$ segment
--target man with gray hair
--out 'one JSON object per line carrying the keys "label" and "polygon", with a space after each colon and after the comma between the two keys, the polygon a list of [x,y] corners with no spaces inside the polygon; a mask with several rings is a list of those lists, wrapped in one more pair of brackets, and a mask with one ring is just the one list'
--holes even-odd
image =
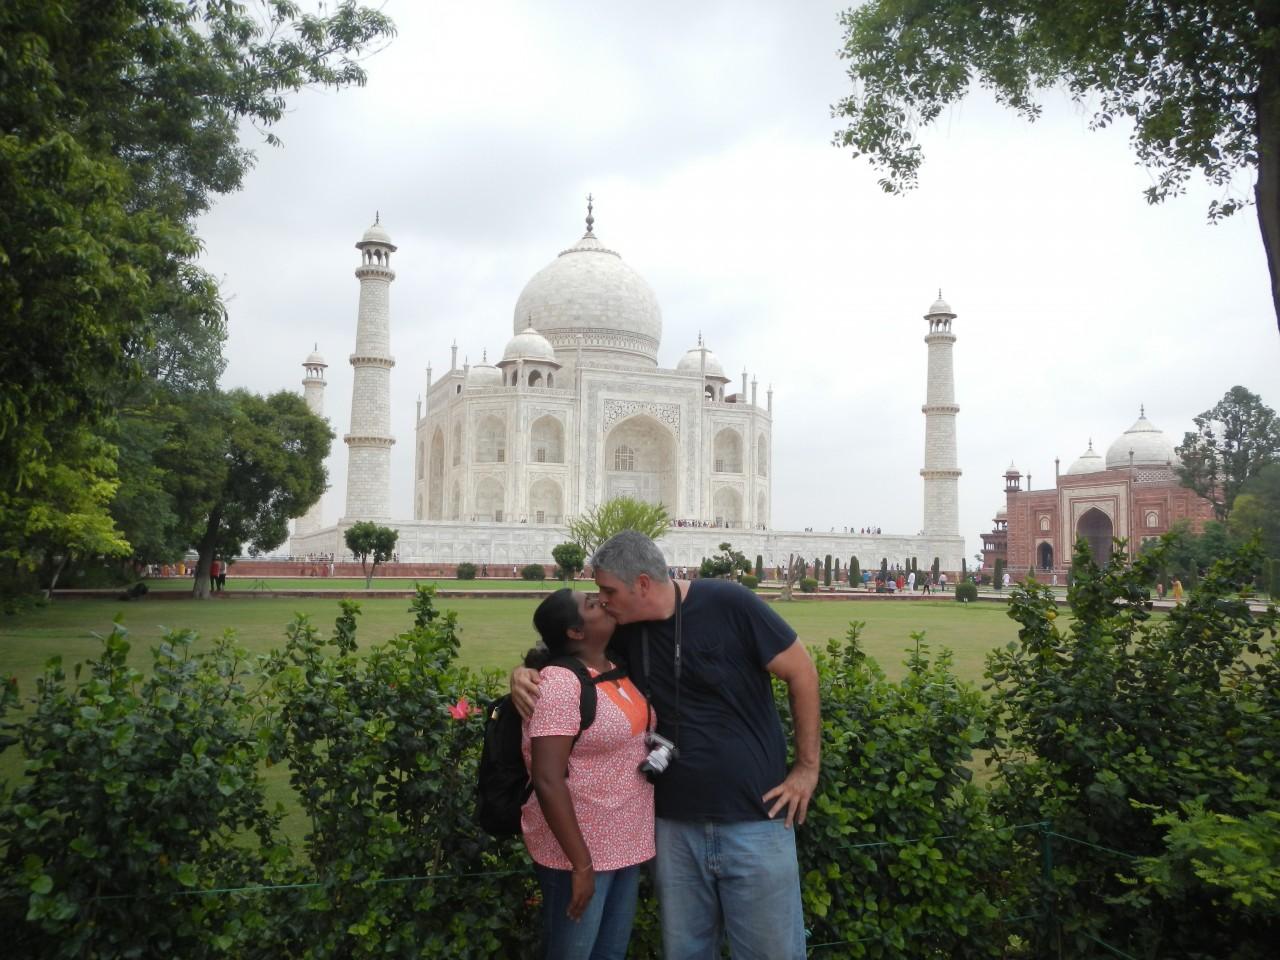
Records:
{"label": "man with gray hair", "polygon": [[[818,778],[820,739],[818,679],[813,663],[791,627],[750,590],[726,580],[672,581],[662,552],[652,540],[636,531],[622,531],[602,544],[590,561],[603,605],[619,624],[612,645],[627,661],[630,675],[655,707],[658,734],[675,746],[668,767],[654,775],[656,815],[656,876],[666,960],[713,960],[727,938],[735,960],[797,960],[805,956],[805,936],[793,823],[803,823]],[[795,764],[787,771],[785,738],[772,695],[771,674],[787,683],[795,730]],[[512,675],[513,701],[527,717],[537,696],[537,672],[518,668]]]}

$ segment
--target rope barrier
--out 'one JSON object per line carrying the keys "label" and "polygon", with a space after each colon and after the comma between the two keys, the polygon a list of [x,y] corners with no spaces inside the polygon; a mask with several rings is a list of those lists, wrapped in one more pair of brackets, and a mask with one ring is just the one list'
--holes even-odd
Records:
{"label": "rope barrier", "polygon": [[1095,849],[1100,851],[1134,860],[1142,859],[1141,855],[1137,855],[1132,853],[1111,848],[1078,838],[1062,834],[1052,830],[1049,830],[1045,832],[1050,836]]}
{"label": "rope barrier", "polygon": [[1124,960],[1137,960],[1139,959],[1097,938],[1085,931],[1080,931],[1086,938]]}

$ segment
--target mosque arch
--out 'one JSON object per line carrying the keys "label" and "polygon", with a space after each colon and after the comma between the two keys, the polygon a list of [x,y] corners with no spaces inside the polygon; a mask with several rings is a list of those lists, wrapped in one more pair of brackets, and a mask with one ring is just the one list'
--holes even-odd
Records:
{"label": "mosque arch", "polygon": [[757,439],[756,448],[756,475],[762,477],[767,477],[769,468],[769,457],[768,440],[764,434],[760,434]]}
{"label": "mosque arch", "polygon": [[1101,566],[1109,560],[1112,549],[1113,528],[1112,519],[1095,506],[1083,513],[1077,523],[1076,532],[1077,536],[1086,539],[1094,562]]}
{"label": "mosque arch", "polygon": [[551,372],[547,372],[546,385],[549,389],[554,387],[554,374]]}
{"label": "mosque arch", "polygon": [[541,371],[537,370],[533,370],[528,377],[528,385],[532,388],[538,388],[543,386],[542,380],[543,380]]}
{"label": "mosque arch", "polygon": [[1047,542],[1042,542],[1039,546],[1037,553],[1037,564],[1040,569],[1045,570],[1051,570],[1053,567],[1054,554],[1052,545]]}
{"label": "mosque arch", "polygon": [[646,503],[663,504],[671,516],[678,516],[676,476],[677,452],[675,438],[669,428],[648,414],[636,414],[615,424],[605,438],[603,464],[603,502],[621,496],[628,496]]}
{"label": "mosque arch", "polygon": [[426,519],[443,520],[445,448],[443,431],[437,427],[431,439]]}
{"label": "mosque arch", "polygon": [[732,487],[720,487],[713,495],[712,505],[716,526],[737,527],[742,526],[742,497],[738,490]]}
{"label": "mosque arch", "polygon": [[529,495],[528,520],[534,523],[561,523],[563,518],[563,497],[560,484],[548,478],[540,478],[531,485]]}
{"label": "mosque arch", "polygon": [[718,431],[715,435],[713,443],[713,449],[714,471],[724,473],[742,473],[743,447],[740,433],[736,429],[725,428]]}
{"label": "mosque arch", "polygon": [[1159,527],[1159,513],[1155,510],[1148,510],[1145,515],[1145,525],[1149,528]]}
{"label": "mosque arch", "polygon": [[488,414],[479,423],[476,436],[475,463],[502,463],[506,461],[506,428],[502,418]]}
{"label": "mosque arch", "polygon": [[478,481],[475,488],[475,505],[474,509],[475,519],[482,521],[502,522],[504,518],[505,492],[503,484],[494,477],[485,477]]}
{"label": "mosque arch", "polygon": [[530,427],[531,461],[538,463],[564,463],[564,429],[558,418],[550,415],[545,415],[536,419]]}

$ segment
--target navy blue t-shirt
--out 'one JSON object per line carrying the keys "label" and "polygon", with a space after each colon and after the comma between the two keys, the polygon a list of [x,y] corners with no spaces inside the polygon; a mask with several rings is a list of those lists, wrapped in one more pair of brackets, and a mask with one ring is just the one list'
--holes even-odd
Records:
{"label": "navy blue t-shirt", "polygon": [[[762,795],[782,782],[787,773],[785,739],[772,695],[771,676],[764,667],[797,639],[791,627],[756,595],[735,582],[701,578],[692,582],[682,608],[682,665],[680,682],[678,734],[674,661],[674,618],[620,627],[614,640],[629,663],[629,675],[650,695],[658,717],[658,733],[677,742],[679,758],[655,780],[656,816],[679,820],[744,821],[768,818]],[[645,679],[640,628],[648,629],[650,678]]]}

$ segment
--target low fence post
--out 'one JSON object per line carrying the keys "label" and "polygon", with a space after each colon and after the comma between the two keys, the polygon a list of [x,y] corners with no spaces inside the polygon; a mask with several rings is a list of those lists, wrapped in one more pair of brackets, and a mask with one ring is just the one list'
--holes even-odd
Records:
{"label": "low fence post", "polygon": [[1052,821],[1047,820],[1040,822],[1042,865],[1042,914],[1044,918],[1044,941],[1046,948],[1052,950],[1055,955],[1061,958],[1061,942],[1057,934],[1054,899],[1052,891],[1054,864],[1053,860]]}

